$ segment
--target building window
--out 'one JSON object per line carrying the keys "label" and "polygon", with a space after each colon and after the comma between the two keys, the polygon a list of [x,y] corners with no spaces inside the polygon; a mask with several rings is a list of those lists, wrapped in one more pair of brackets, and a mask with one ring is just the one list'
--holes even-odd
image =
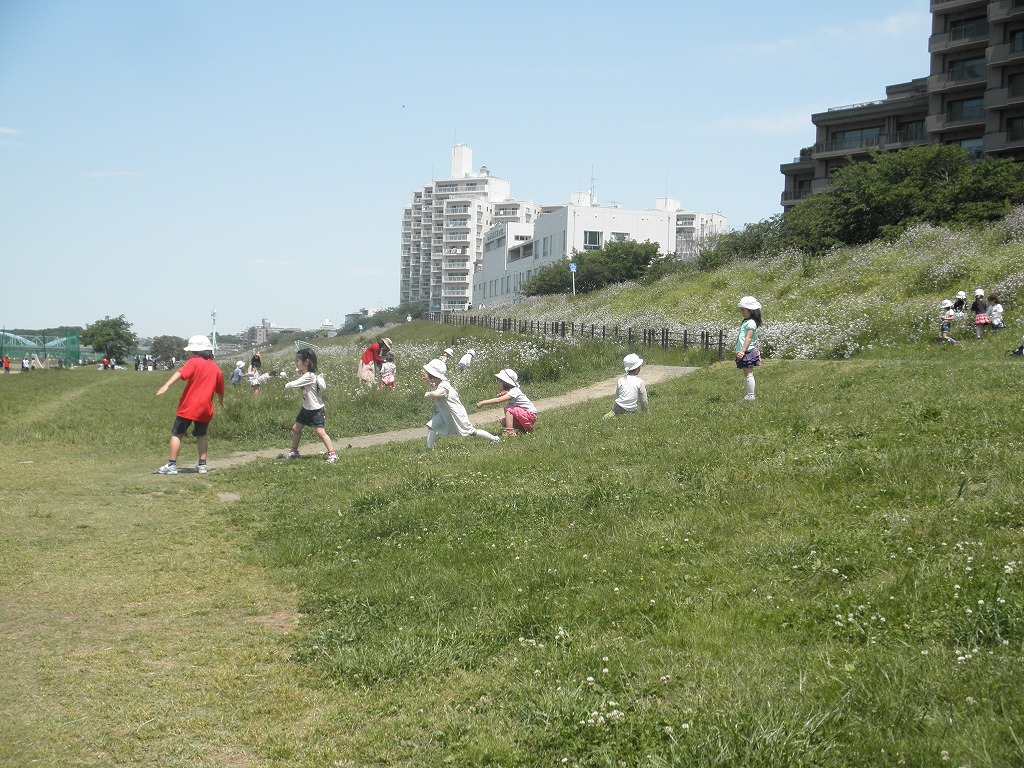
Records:
{"label": "building window", "polygon": [[1016,53],[1024,51],[1024,30],[1016,30],[1010,34],[1010,44],[1011,52]]}
{"label": "building window", "polygon": [[1019,141],[1024,139],[1024,117],[1011,117],[1006,119],[1006,127],[1007,139],[1010,141]]}
{"label": "building window", "polygon": [[925,139],[925,120],[916,120],[903,123],[898,126],[898,141],[913,141]]}
{"label": "building window", "polygon": [[974,138],[972,139],[965,139],[958,142],[960,146],[966,150],[973,158],[980,158],[983,153],[983,138]]}
{"label": "building window", "polygon": [[951,41],[961,40],[976,37],[987,36],[989,27],[987,17],[973,17],[975,18],[964,19],[951,22],[949,26],[949,36]]}
{"label": "building window", "polygon": [[962,121],[975,120],[984,116],[984,100],[981,98],[973,98],[949,102],[947,117],[949,121]]}
{"label": "building window", "polygon": [[834,133],[830,148],[834,150],[839,149],[854,149],[869,146],[876,146],[879,142],[881,136],[882,128],[880,127],[867,128],[841,131]]}
{"label": "building window", "polygon": [[613,242],[624,242],[629,241],[630,237],[629,233],[616,232],[612,232],[609,239]]}
{"label": "building window", "polygon": [[584,250],[596,250],[601,248],[602,244],[602,232],[598,231],[584,231]]}
{"label": "building window", "polygon": [[954,81],[971,79],[985,76],[987,72],[986,58],[984,56],[969,59],[950,62],[949,67],[949,79]]}

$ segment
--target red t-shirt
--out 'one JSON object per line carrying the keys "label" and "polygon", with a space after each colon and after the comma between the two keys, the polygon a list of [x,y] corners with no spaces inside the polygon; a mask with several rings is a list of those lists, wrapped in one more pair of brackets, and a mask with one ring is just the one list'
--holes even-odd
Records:
{"label": "red t-shirt", "polygon": [[220,368],[215,361],[196,356],[189,359],[180,369],[180,373],[186,384],[178,405],[177,416],[194,421],[205,422],[211,421],[214,413],[213,401],[214,393],[224,393],[224,379]]}
{"label": "red t-shirt", "polygon": [[380,356],[380,343],[373,343],[366,348],[362,356],[361,360],[364,365],[369,365],[372,363],[378,363],[382,364],[386,361]]}

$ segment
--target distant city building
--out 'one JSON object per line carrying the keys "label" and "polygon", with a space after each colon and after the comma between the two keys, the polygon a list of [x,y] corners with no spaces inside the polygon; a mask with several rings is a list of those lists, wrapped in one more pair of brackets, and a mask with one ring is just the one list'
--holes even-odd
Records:
{"label": "distant city building", "polygon": [[400,302],[427,302],[431,311],[465,310],[471,306],[473,277],[482,267],[484,233],[497,221],[530,223],[540,210],[533,202],[510,200],[510,181],[492,176],[485,166],[474,172],[472,168],[472,150],[463,144],[452,148],[451,178],[435,181],[414,192],[412,204],[404,209],[400,271]]}
{"label": "distant city building", "polygon": [[619,206],[600,206],[592,192],[572,194],[569,205],[545,206],[533,223],[497,223],[485,234],[482,269],[474,275],[473,300],[477,306],[506,302],[518,298],[523,284],[543,267],[570,259],[573,253],[599,249],[613,240],[657,243],[660,253],[677,255],[689,259],[696,258],[702,239],[726,231],[726,220],[722,215],[684,211],[676,199],[659,197],[653,209],[626,209]]}
{"label": "distant city building", "polygon": [[277,333],[294,333],[303,331],[299,328],[280,327],[272,323],[264,317],[259,325],[250,327],[245,333],[245,335],[250,344],[257,346],[266,344],[270,335]]}
{"label": "distant city building", "polygon": [[352,313],[345,314],[345,325],[357,324],[380,311],[380,308],[364,308]]}
{"label": "distant city building", "polygon": [[494,300],[508,300],[540,267],[571,255],[573,249],[588,250],[616,238],[657,242],[661,252],[695,260],[703,239],[726,230],[725,218],[719,214],[685,212],[673,198],[660,198],[655,209],[641,211],[599,205],[591,192],[574,194],[569,205],[542,206],[529,200],[511,200],[509,181],[491,176],[486,167],[472,171],[472,149],[459,144],[452,149],[451,179],[435,181],[414,192],[411,206],[404,208],[400,270],[400,302],[427,302],[431,311],[459,311]]}
{"label": "distant city building", "polygon": [[928,41],[930,76],[887,87],[885,100],[832,108],[810,116],[816,128],[815,144],[802,150],[793,161],[779,166],[785,180],[781,201],[784,210],[827,187],[833,170],[870,157],[870,153],[935,143],[957,145],[978,156],[1024,160],[1024,2],[1020,0],[931,0],[932,34]]}

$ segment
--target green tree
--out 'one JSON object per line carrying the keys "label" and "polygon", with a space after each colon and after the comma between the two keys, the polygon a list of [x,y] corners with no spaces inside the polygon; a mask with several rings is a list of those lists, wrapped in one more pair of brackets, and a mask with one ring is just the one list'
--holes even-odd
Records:
{"label": "green tree", "polygon": [[[641,243],[629,240],[607,242],[602,248],[591,251],[573,251],[573,260],[577,265],[575,284],[577,292],[584,293],[600,289],[610,284],[643,278],[652,264],[659,258],[659,244],[648,241]],[[522,286],[521,291],[526,296],[569,292],[572,288],[573,281],[568,262],[560,261],[542,268]]]}
{"label": "green tree", "polygon": [[123,314],[115,318],[106,317],[91,324],[87,325],[80,338],[80,342],[84,345],[91,346],[95,352],[102,352],[106,357],[123,360],[127,358],[136,347],[137,337],[131,330],[132,326],[125,318]]}
{"label": "green tree", "polygon": [[[184,338],[167,335],[153,337],[151,348],[151,353],[154,359],[159,360],[169,360],[173,357],[180,360],[186,357],[184,349],[187,342]],[[219,341],[224,341],[223,336]]]}

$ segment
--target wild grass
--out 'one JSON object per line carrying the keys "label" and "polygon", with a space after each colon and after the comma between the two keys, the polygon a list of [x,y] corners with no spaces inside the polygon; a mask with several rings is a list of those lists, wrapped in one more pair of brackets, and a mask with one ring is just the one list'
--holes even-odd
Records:
{"label": "wild grass", "polygon": [[[604,421],[607,399],[543,413],[536,432],[494,445],[448,437],[429,453],[421,440],[344,452],[340,463],[263,461],[217,469],[218,455],[285,443],[299,399],[273,382],[254,397],[245,386],[231,389],[211,428],[211,475],[156,476],[180,388],[156,399],[164,374],[81,370],[0,377],[0,484],[4,530],[0,557],[0,765],[309,766],[933,766],[1022,765],[1024,606],[1018,382],[1021,360],[1004,354],[1016,339],[990,336],[943,348],[924,332],[863,347],[849,359],[772,359],[758,371],[758,400],[744,404],[740,374],[727,362],[652,388],[650,415]],[[494,394],[493,370],[511,363],[536,399],[617,374],[624,349],[536,340],[412,323],[387,331],[402,351],[398,394],[352,390],[358,341],[340,339],[320,356],[328,381],[328,429],[338,435],[421,425],[427,414],[417,367],[447,344],[481,352],[471,374],[458,382],[465,403]],[[717,324],[731,316],[737,270],[719,275]],[[820,274],[793,292],[821,301],[828,275]],[[862,293],[883,292],[881,277],[863,276]],[[284,369],[295,352],[283,349],[267,363]],[[902,270],[900,258],[879,251],[876,262]],[[653,362],[672,362],[672,353],[640,351]],[[680,289],[667,281],[650,288],[667,296]]]}

